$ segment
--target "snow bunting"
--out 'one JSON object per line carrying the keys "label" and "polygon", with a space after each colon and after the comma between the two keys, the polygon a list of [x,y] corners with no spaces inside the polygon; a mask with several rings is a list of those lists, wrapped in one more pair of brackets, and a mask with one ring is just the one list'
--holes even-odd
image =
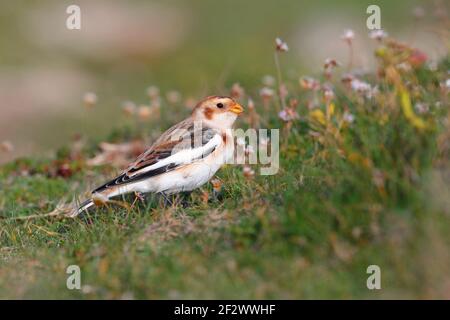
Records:
{"label": "snow bunting", "polygon": [[92,197],[83,203],[69,215],[73,217],[79,214],[93,205],[99,200],[106,201],[113,197],[133,192],[140,193],[160,193],[164,195],[193,190],[208,182],[222,165],[233,156],[234,148],[234,141],[230,130],[239,114],[243,112],[243,108],[231,98],[222,96],[212,96],[206,98],[197,104],[190,117],[172,127],[162,134],[157,141],[123,172],[117,177],[92,191]]}

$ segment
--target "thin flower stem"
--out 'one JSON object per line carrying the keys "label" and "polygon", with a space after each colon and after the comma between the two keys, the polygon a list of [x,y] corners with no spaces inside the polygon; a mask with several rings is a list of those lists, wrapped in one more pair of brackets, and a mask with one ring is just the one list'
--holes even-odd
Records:
{"label": "thin flower stem", "polygon": [[[284,98],[281,93],[281,88],[283,84],[282,79],[281,69],[279,59],[279,55],[277,50],[274,55],[274,58],[277,71],[278,85],[278,94],[283,110],[286,106],[286,102],[285,104]],[[277,106],[278,112],[280,109],[280,107],[278,103],[277,102]]]}
{"label": "thin flower stem", "polygon": [[352,43],[349,43],[349,56],[348,71],[352,71],[351,70],[353,66],[353,58],[354,54],[353,51],[353,47]]}

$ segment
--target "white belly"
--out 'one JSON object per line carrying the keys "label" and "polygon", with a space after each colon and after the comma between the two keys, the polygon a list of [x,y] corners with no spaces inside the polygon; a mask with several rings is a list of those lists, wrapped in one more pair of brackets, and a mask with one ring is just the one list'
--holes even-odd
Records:
{"label": "white belly", "polygon": [[191,163],[179,168],[145,180],[119,187],[111,196],[132,192],[138,192],[147,193],[152,192],[157,193],[162,192],[169,194],[186,191],[190,191],[200,187],[209,181],[219,169],[233,153],[233,149],[230,146],[232,140],[230,136],[227,140],[229,143],[222,144],[211,154],[200,161]]}
{"label": "white belly", "polygon": [[186,191],[190,191],[200,187],[209,181],[214,175],[220,167],[220,165],[209,165],[203,162],[201,163],[193,163],[186,167],[186,169],[183,168],[169,172],[160,177],[156,177],[153,181],[149,181],[151,184],[149,192],[164,192],[168,194]]}

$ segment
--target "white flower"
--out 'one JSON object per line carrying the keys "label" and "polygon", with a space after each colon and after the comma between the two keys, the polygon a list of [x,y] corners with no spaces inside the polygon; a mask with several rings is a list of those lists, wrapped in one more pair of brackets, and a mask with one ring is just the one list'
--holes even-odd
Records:
{"label": "white flower", "polygon": [[275,78],[273,76],[269,75],[265,75],[262,79],[263,86],[264,85],[268,87],[273,87],[275,84]]}
{"label": "white flower", "polygon": [[160,92],[158,87],[154,86],[149,86],[146,91],[147,91],[147,95],[152,99],[155,99],[159,97],[159,92]]}
{"label": "white flower", "polygon": [[427,104],[418,102],[418,103],[414,104],[416,105],[414,106],[416,111],[421,114],[427,113],[429,110],[429,106]]}
{"label": "white flower", "polygon": [[262,97],[266,99],[272,98],[274,95],[274,90],[270,88],[266,87],[263,87],[260,91],[261,98]]}
{"label": "white flower", "polygon": [[396,65],[397,69],[401,70],[402,71],[409,72],[412,68],[410,64],[406,62],[401,62],[403,63],[400,63]]}
{"label": "white flower", "polygon": [[98,99],[96,94],[92,92],[88,92],[84,94],[83,99],[84,104],[88,107],[91,107],[96,104]]}
{"label": "white flower", "polygon": [[283,39],[277,38],[275,40],[276,46],[276,50],[282,52],[287,52],[289,49],[287,43],[282,40]]}
{"label": "white flower", "polygon": [[354,115],[347,111],[343,114],[343,120],[348,123],[353,123],[355,119]]}
{"label": "white flower", "polygon": [[447,79],[445,83],[445,87],[448,89],[450,89],[450,78],[448,79]]}
{"label": "white flower", "polygon": [[130,116],[136,113],[136,105],[131,101],[125,101],[122,105],[122,109],[125,115]]}
{"label": "white flower", "polygon": [[369,34],[369,36],[372,40],[373,39],[380,41],[388,36],[388,35],[385,31],[381,29],[376,29],[378,30],[372,30]]}
{"label": "white flower", "polygon": [[353,30],[349,29],[348,29],[346,30],[345,30],[343,35],[341,36],[341,40],[342,39],[348,43],[351,44],[352,40],[353,40],[355,35]]}
{"label": "white flower", "polygon": [[247,107],[249,110],[253,110],[255,109],[255,105],[253,100],[250,98],[249,98],[247,103]]}
{"label": "white flower", "polygon": [[358,79],[353,79],[351,83],[352,88],[354,91],[361,92],[366,92],[370,90],[371,90],[371,88],[370,84],[367,83]]}
{"label": "white flower", "polygon": [[312,90],[318,90],[320,87],[320,82],[317,80],[310,77],[301,77],[299,81],[300,85],[303,89]]}
{"label": "white flower", "polygon": [[356,92],[359,94],[363,95],[367,98],[369,99],[371,98],[378,93],[378,87],[376,87],[376,86],[372,88],[370,84],[366,82],[360,80],[356,78],[354,78],[351,82],[351,88]]}
{"label": "white flower", "polygon": [[286,122],[287,122],[298,119],[299,117],[298,113],[294,110],[291,108],[285,108],[278,113],[279,118]]}
{"label": "white flower", "polygon": [[326,85],[323,86],[323,94],[325,101],[330,102],[335,96],[333,89],[331,86],[326,84]]}

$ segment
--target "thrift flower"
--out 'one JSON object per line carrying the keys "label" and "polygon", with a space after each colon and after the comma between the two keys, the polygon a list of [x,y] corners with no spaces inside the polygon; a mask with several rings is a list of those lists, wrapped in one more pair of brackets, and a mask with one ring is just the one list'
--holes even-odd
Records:
{"label": "thrift flower", "polygon": [[275,40],[276,46],[276,50],[280,52],[287,52],[289,49],[287,43],[280,39],[281,38],[276,38]]}

